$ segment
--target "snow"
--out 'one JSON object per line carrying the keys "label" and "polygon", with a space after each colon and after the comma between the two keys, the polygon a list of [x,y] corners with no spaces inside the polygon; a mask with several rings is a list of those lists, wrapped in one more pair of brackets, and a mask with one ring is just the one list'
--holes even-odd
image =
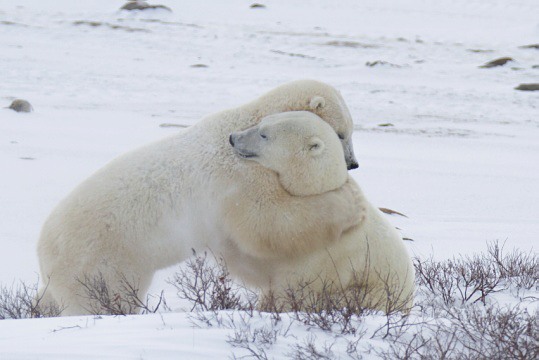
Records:
{"label": "snow", "polygon": [[[225,358],[229,353],[229,348],[211,346],[224,337],[226,331],[222,329],[204,329],[196,328],[187,320],[184,312],[174,314],[167,314],[166,319],[156,314],[141,316],[97,318],[93,317],[51,318],[25,320],[6,320],[2,322],[2,333],[9,334],[20,332],[21,327],[29,331],[4,339],[0,338],[0,356],[4,359],[23,358],[34,359],[37,353],[39,358],[64,359],[125,359],[148,358],[173,358],[179,354],[186,358],[209,359]],[[107,338],[115,341],[102,341]],[[69,342],[69,347],[64,346]]]}
{"label": "snow", "polygon": [[[539,93],[514,91],[519,83],[539,82],[539,51],[518,47],[539,42],[539,5],[536,0],[491,0],[329,1],[265,1],[266,9],[250,9],[247,1],[162,1],[175,12],[157,11],[132,14],[118,11],[123,1],[74,1],[0,0],[0,107],[7,107],[14,98],[28,99],[36,111],[27,115],[0,108],[0,284],[36,280],[38,271],[35,247],[41,225],[54,205],[82,180],[120,153],[174,133],[178,128],[158,126],[165,123],[191,125],[206,114],[242,104],[282,83],[299,78],[314,78],[330,83],[341,91],[355,120],[354,144],[360,168],[350,172],[373,203],[405,213],[409,218],[390,217],[392,222],[414,241],[408,243],[414,256],[443,258],[485,250],[487,241],[502,240],[507,247],[537,252],[539,228],[539,110]],[[194,329],[184,313],[97,319],[90,317],[0,321],[0,358],[175,358],[178,354],[195,359],[228,357],[232,350],[226,342],[227,329]],[[499,68],[479,69],[480,65],[506,55],[516,60]],[[158,273],[151,289],[158,294],[171,270]],[[376,60],[396,65],[365,66]],[[271,353],[278,358],[287,351]]]}

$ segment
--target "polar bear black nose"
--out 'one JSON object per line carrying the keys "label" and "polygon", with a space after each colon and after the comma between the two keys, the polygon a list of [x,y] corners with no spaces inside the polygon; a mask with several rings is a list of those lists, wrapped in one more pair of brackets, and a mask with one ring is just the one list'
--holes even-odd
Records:
{"label": "polar bear black nose", "polygon": [[234,146],[234,142],[233,135],[232,133],[229,137],[229,141],[232,146]]}

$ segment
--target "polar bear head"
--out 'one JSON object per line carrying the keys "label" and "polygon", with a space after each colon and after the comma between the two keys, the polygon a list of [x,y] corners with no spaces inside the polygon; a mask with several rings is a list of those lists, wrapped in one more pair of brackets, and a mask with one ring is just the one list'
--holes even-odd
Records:
{"label": "polar bear head", "polygon": [[230,142],[238,156],[258,163],[278,173],[280,184],[291,194],[297,196],[305,196],[323,193],[341,187],[347,180],[347,167],[341,142],[332,127],[315,114],[307,111],[293,111],[270,115],[262,119],[260,123],[243,131],[235,132],[230,135]]}
{"label": "polar bear head", "polygon": [[358,164],[355,156],[352,142],[353,124],[352,118],[348,109],[339,91],[329,85],[319,81],[313,80],[297,80],[282,85],[267,93],[260,98],[250,104],[258,113],[263,114],[262,117],[273,113],[278,113],[292,111],[309,111],[316,114],[331,126],[338,136],[343,150],[346,163],[349,170],[357,168]]}

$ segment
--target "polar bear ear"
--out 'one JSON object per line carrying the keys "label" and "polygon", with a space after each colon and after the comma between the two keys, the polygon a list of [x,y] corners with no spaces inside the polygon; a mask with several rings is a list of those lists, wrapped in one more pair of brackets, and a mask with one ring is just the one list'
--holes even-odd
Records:
{"label": "polar bear ear", "polygon": [[319,154],[322,153],[325,147],[325,143],[318,137],[312,137],[308,140],[307,147],[307,148],[310,154],[314,156]]}
{"label": "polar bear ear", "polygon": [[314,96],[311,100],[309,104],[310,109],[313,110],[317,110],[323,108],[325,105],[325,100],[323,97],[319,96]]}

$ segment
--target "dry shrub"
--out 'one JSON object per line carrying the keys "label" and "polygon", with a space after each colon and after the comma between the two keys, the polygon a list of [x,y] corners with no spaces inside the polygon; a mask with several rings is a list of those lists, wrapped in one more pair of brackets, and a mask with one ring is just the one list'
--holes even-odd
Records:
{"label": "dry shrub", "polygon": [[259,306],[263,310],[273,313],[291,312],[295,319],[306,325],[316,327],[328,331],[344,334],[363,335],[362,320],[366,316],[378,313],[382,313],[388,316],[408,311],[409,298],[401,297],[403,289],[397,288],[387,274],[383,279],[380,274],[376,274],[383,284],[383,288],[375,288],[369,285],[369,274],[365,272],[354,272],[351,282],[345,286],[338,283],[318,279],[318,283],[314,291],[312,286],[313,281],[299,281],[293,286],[288,286],[280,295],[270,292],[263,297]]}
{"label": "dry shrub", "polygon": [[45,304],[42,302],[46,289],[39,295],[38,288],[38,282],[31,285],[21,282],[17,285],[13,285],[10,287],[0,286],[0,320],[11,319],[37,318],[58,316],[62,310],[59,306],[51,304]]}
{"label": "dry shrub", "polygon": [[466,257],[455,259],[451,259],[439,262],[432,260],[422,261],[418,259],[414,259],[414,264],[418,280],[420,286],[424,286],[433,294],[442,298],[445,304],[453,304],[458,301],[462,304],[469,302],[476,302],[480,301],[484,303],[488,295],[501,289],[500,283],[502,279],[500,271],[496,264],[481,255],[480,256]]}
{"label": "dry shrub", "polygon": [[488,257],[495,262],[500,272],[502,278],[518,289],[524,289],[529,290],[539,286],[539,256],[535,253],[525,253],[514,248],[511,252],[505,253],[503,248],[504,244],[500,245],[499,242],[488,243],[487,249]]}
{"label": "dry shrub", "polygon": [[227,342],[233,347],[239,349],[244,349],[248,354],[248,356],[237,357],[234,353],[233,359],[238,359],[247,357],[251,358],[265,360],[269,358],[266,351],[274,345],[279,335],[281,335],[280,330],[270,325],[270,326],[261,327],[252,329],[250,326],[243,326],[235,328],[234,334],[228,337]]}
{"label": "dry shrub", "polygon": [[502,356],[507,359],[539,359],[539,311],[529,313],[527,309],[516,306],[508,308],[493,305],[485,308],[475,307],[467,307],[463,310],[450,309],[448,313],[452,323],[457,329],[456,333],[458,342],[462,347],[459,351],[467,358],[477,358],[494,359]]}
{"label": "dry shrub", "polygon": [[490,305],[468,304],[460,309],[448,306],[444,308],[445,319],[440,318],[429,323],[418,324],[409,328],[406,334],[391,334],[388,338],[390,345],[388,350],[378,354],[384,359],[472,359],[476,360],[507,359],[523,360],[539,358],[539,314],[537,310],[531,313],[524,307],[519,306],[509,307],[501,307],[497,305]]}
{"label": "dry shrub", "polygon": [[384,359],[520,359],[539,359],[539,310],[532,304],[539,299],[533,296],[517,296],[518,303],[511,307],[501,306],[494,300],[488,301],[493,293],[501,291],[514,291],[537,290],[539,283],[539,257],[534,253],[526,253],[516,250],[505,252],[502,245],[497,242],[487,244],[487,252],[477,255],[460,257],[442,261],[414,259],[417,281],[422,292],[427,296],[421,300],[419,304],[423,311],[414,317],[415,323],[409,323],[409,319],[403,318],[390,328],[385,336],[389,342],[389,350],[377,353]]}
{"label": "dry shrub", "polygon": [[[365,334],[363,323],[364,316],[383,312],[397,318],[409,303],[409,299],[401,299],[399,291],[403,291],[386,284],[392,284],[388,275],[384,278],[386,286],[382,289],[369,288],[369,273],[355,273],[350,284],[344,286],[332,282],[319,280],[313,291],[313,281],[298,281],[292,286],[288,286],[277,294],[270,291],[259,298],[254,292],[234,283],[230,276],[223,259],[210,258],[206,252],[188,261],[169,281],[177,290],[178,297],[188,301],[194,314],[191,318],[196,325],[228,327],[242,329],[230,343],[234,346],[253,350],[253,344],[260,345],[258,339],[264,331],[257,332],[251,329],[246,335],[244,328],[248,328],[246,319],[239,326],[232,318],[220,314],[219,310],[236,310],[245,311],[247,317],[253,318],[255,309],[269,314],[274,326],[282,320],[282,313],[286,312],[295,320],[305,325],[340,334],[352,334],[360,338]],[[251,338],[252,341],[246,343],[245,338]],[[256,353],[263,354],[262,350]]]}
{"label": "dry shrub", "polygon": [[[279,314],[283,312],[290,312],[295,319],[305,325],[319,328],[325,331],[335,331],[344,334],[356,334],[360,326],[362,317],[375,312],[364,305],[367,303],[361,303],[361,297],[354,297],[352,289],[348,292],[336,290],[333,285],[324,282],[322,291],[318,292],[314,292],[309,288],[308,283],[302,283],[292,288],[287,288],[282,296],[276,297],[273,293],[269,293],[263,300],[262,309],[273,314]],[[342,305],[349,302],[349,306]]]}
{"label": "dry shrub", "polygon": [[227,267],[223,259],[213,257],[213,262],[206,252],[202,255],[197,255],[193,249],[194,258],[189,259],[186,263],[184,267],[180,267],[179,271],[167,282],[176,288],[178,298],[190,301],[191,307],[191,311],[196,310],[207,311],[230,310],[253,310],[257,298],[255,293],[235,283],[231,278]]}
{"label": "dry shrub", "polygon": [[497,242],[488,244],[486,253],[470,256],[463,256],[442,261],[414,259],[417,283],[432,295],[441,299],[447,305],[459,303],[460,304],[480,302],[486,305],[486,298],[493,293],[504,290],[510,286],[514,286],[518,289],[531,289],[539,285],[539,257],[533,253],[528,254],[515,250],[505,255],[502,246]]}
{"label": "dry shrub", "polygon": [[[278,295],[269,292],[259,302],[255,293],[234,283],[223,260],[213,258],[206,253],[196,255],[168,281],[176,288],[179,297],[190,302],[196,320],[206,325],[233,329],[233,334],[226,340],[231,346],[242,351],[252,358],[263,359],[271,358],[268,354],[279,338],[290,336],[289,331],[293,323],[323,330],[332,336],[328,341],[319,341],[313,336],[289,348],[288,357],[298,359],[322,359],[339,357],[332,348],[338,339],[349,339],[347,351],[341,358],[361,359],[365,354],[365,346],[358,346],[365,338],[368,328],[365,324],[365,317],[375,313],[383,305],[374,303],[373,298],[383,299],[387,322],[370,335],[371,339],[382,340],[387,347],[370,348],[370,355],[375,354],[384,359],[539,359],[539,311],[534,309],[538,298],[529,296],[513,307],[498,306],[495,300],[488,301],[493,293],[507,289],[538,290],[538,255],[517,251],[505,252],[502,245],[496,242],[488,245],[487,252],[477,255],[465,256],[442,261],[414,259],[418,285],[428,298],[419,297],[419,303],[410,316],[402,313],[405,301],[397,302],[396,290],[388,285],[383,290],[385,298],[366,286],[369,277],[381,274],[356,273],[351,284],[344,286],[322,281],[322,291],[312,291],[312,282],[304,281],[289,287]],[[149,306],[149,297],[144,301],[140,300],[136,283],[121,275],[121,286],[112,290],[101,275],[79,279],[85,291],[83,295],[94,305],[89,311],[96,314],[123,315],[136,312],[154,312],[166,306],[162,293],[156,306]],[[61,309],[43,309],[36,285],[28,286],[22,283],[18,286],[0,287],[0,319],[57,316]],[[255,316],[264,317],[263,325],[257,324]],[[260,308],[269,313],[270,323],[266,314],[253,311]],[[289,316],[283,318],[282,311],[289,311]],[[391,279],[385,277],[385,284],[391,284]]]}
{"label": "dry shrub", "polygon": [[94,315],[124,315],[141,313],[144,314],[157,312],[160,307],[167,309],[167,307],[163,292],[158,296],[156,305],[150,305],[153,295],[147,295],[145,300],[140,299],[138,285],[134,279],[128,280],[125,274],[118,274],[119,282],[119,287],[111,288],[101,272],[95,275],[86,275],[81,279],[76,279],[83,286],[84,294],[78,294],[88,300],[89,305],[85,310]]}
{"label": "dry shrub", "polygon": [[331,350],[336,341],[320,343],[315,336],[311,335],[305,339],[302,343],[297,343],[291,347],[291,351],[287,354],[290,359],[299,360],[332,360],[337,358],[336,354]]}

